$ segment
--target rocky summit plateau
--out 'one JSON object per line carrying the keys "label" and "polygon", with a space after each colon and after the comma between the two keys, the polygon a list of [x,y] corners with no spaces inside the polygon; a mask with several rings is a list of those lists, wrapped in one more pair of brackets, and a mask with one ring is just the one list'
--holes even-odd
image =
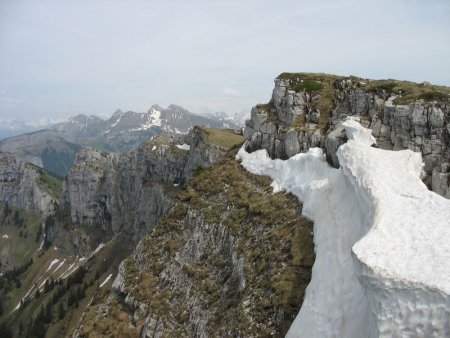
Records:
{"label": "rocky summit plateau", "polygon": [[219,126],[173,105],[165,109],[154,105],[147,113],[117,112],[108,120],[80,115],[44,132],[61,141],[60,152],[53,153],[55,160],[73,150],[73,161],[62,178],[36,165],[32,152],[15,154],[13,145],[0,155],[0,333],[8,337],[374,337],[448,337],[450,333],[450,152],[450,87],[396,80],[377,80],[317,73],[280,73],[267,103],[254,106],[242,132],[218,118]]}

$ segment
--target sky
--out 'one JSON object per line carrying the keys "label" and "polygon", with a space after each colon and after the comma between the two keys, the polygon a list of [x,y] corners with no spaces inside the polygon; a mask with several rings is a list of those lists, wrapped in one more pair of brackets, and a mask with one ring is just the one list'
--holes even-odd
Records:
{"label": "sky", "polygon": [[231,112],[249,111],[254,104],[266,102],[270,99],[274,78],[282,72],[322,72],[371,78],[392,78],[445,85],[450,85],[450,1],[446,0],[341,0],[306,1],[269,0],[164,0],[85,1],[81,0],[0,0],[0,119],[15,117],[26,121],[44,118],[63,118],[82,113],[108,116],[118,109],[145,112],[154,104],[165,106],[174,103],[198,113],[222,111]]}

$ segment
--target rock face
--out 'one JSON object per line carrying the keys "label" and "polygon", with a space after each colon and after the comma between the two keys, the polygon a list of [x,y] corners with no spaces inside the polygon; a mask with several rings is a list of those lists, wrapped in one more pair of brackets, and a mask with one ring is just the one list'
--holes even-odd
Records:
{"label": "rock face", "polygon": [[336,155],[337,148],[346,141],[345,132],[340,123],[348,116],[359,116],[363,125],[371,129],[380,148],[396,150],[409,149],[421,153],[424,161],[425,183],[436,192],[445,196],[448,190],[449,173],[441,168],[447,168],[450,157],[449,147],[450,137],[450,101],[447,88],[400,81],[370,81],[352,77],[348,78],[322,74],[282,74],[275,81],[275,86],[270,103],[263,105],[258,105],[251,110],[251,118],[247,121],[244,136],[248,143],[247,148],[249,152],[260,149],[266,149],[271,157],[285,159],[299,152],[305,152],[312,147],[320,147],[324,149],[329,163],[336,167],[339,166]]}
{"label": "rock face", "polygon": [[7,203],[26,210],[26,211],[41,214],[45,216],[53,212],[58,203],[57,197],[52,191],[51,180],[58,181],[58,178],[52,176],[41,169],[30,163],[24,162],[15,155],[11,153],[0,152],[0,201]]}
{"label": "rock face", "polygon": [[91,307],[77,331],[78,337],[108,335],[116,336],[165,337],[282,337],[287,331],[303,300],[305,287],[309,283],[314,256],[312,237],[312,223],[300,216],[301,207],[293,196],[281,192],[273,195],[268,178],[250,174],[244,170],[234,158],[236,151],[232,151],[224,158],[194,177],[186,188],[179,193],[168,213],[150,233],[140,241],[133,254],[122,263],[113,285],[113,291],[108,299]]}
{"label": "rock face", "polygon": [[[127,152],[107,155],[92,148],[84,148],[77,155],[76,162],[64,180],[62,205],[70,210],[72,221],[76,224],[99,227],[105,230],[110,230],[116,234],[123,231],[133,235],[135,239],[140,238],[141,234],[154,225],[159,217],[166,211],[170,204],[174,193],[190,179],[194,171],[199,167],[205,167],[210,165],[225,151],[221,147],[208,143],[203,129],[195,127],[183,140],[176,141],[167,136],[162,136],[156,139],[146,142],[138,148]],[[186,143],[190,145],[183,147],[176,143]]]}

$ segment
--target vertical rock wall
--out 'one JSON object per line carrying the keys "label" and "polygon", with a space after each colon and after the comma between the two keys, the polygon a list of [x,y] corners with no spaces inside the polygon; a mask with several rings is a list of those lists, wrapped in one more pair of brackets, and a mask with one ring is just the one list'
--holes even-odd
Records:
{"label": "vertical rock wall", "polygon": [[148,141],[136,149],[123,153],[107,155],[91,148],[84,148],[78,153],[75,164],[69,172],[63,186],[63,205],[70,210],[72,221],[76,224],[99,227],[104,230],[111,230],[114,234],[123,231],[133,235],[135,239],[139,239],[142,233],[154,225],[158,219],[167,209],[171,202],[173,193],[189,179],[196,168],[210,165],[222,154],[224,150],[207,143],[200,128],[196,128],[181,142],[187,142],[191,145],[189,150],[184,150],[177,147],[176,142],[166,135],[152,141]]}
{"label": "vertical rock wall", "polygon": [[37,213],[45,216],[52,212],[58,203],[57,199],[40,179],[44,174],[44,170],[24,161],[20,160],[17,156],[11,153],[0,152],[0,201],[9,203],[17,207],[22,208],[29,212]]}

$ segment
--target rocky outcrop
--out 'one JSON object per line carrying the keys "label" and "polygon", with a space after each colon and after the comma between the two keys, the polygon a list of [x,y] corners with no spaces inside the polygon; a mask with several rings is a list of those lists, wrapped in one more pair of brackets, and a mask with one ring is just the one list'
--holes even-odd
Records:
{"label": "rocky outcrop", "polygon": [[314,258],[311,222],[300,216],[301,207],[293,196],[281,192],[273,195],[268,178],[253,175],[246,172],[234,158],[236,151],[232,151],[224,158],[194,177],[186,187],[177,196],[171,208],[154,229],[140,241],[132,255],[122,263],[113,285],[113,290],[108,299],[92,307],[77,331],[77,336],[101,336],[107,333],[112,336],[118,336],[118,329],[125,329],[121,336],[162,337],[264,337],[268,336],[281,337],[286,333],[303,300],[305,288],[309,282]]}
{"label": "rocky outcrop", "polygon": [[[133,235],[135,239],[139,239],[142,233],[152,227],[169,206],[175,192],[187,182],[198,167],[205,167],[211,165],[220,155],[224,153],[225,149],[208,142],[203,129],[196,127],[183,140],[175,140],[168,136],[162,136],[156,139],[145,142],[142,146],[127,152],[108,155],[92,148],[84,148],[77,155],[75,164],[69,172],[63,186],[63,206],[70,210],[72,221],[76,224],[99,227],[117,233],[124,231]],[[179,143],[186,143],[182,147]]]}
{"label": "rocky outcrop", "polygon": [[26,211],[40,214],[45,216],[53,212],[58,203],[57,192],[51,190],[58,184],[59,178],[52,176],[44,170],[30,163],[21,160],[15,154],[3,152],[0,152],[0,201],[7,203],[26,210]]}
{"label": "rocky outcrop", "polygon": [[450,160],[449,144],[450,140],[450,92],[448,88],[393,80],[385,81],[366,80],[352,77],[348,78],[322,74],[302,74],[283,74],[275,80],[275,86],[270,103],[263,105],[258,105],[251,110],[251,118],[247,121],[244,136],[247,142],[247,150],[251,152],[260,149],[266,149],[271,157],[285,159],[299,152],[305,152],[312,147],[320,147],[324,149],[329,163],[336,167],[339,166],[336,155],[337,148],[346,141],[345,132],[340,123],[348,116],[360,116],[362,125],[371,128],[379,147],[393,150],[409,149],[422,153],[424,164],[424,182],[437,193],[445,195],[448,184],[444,182],[450,176],[440,167]]}

